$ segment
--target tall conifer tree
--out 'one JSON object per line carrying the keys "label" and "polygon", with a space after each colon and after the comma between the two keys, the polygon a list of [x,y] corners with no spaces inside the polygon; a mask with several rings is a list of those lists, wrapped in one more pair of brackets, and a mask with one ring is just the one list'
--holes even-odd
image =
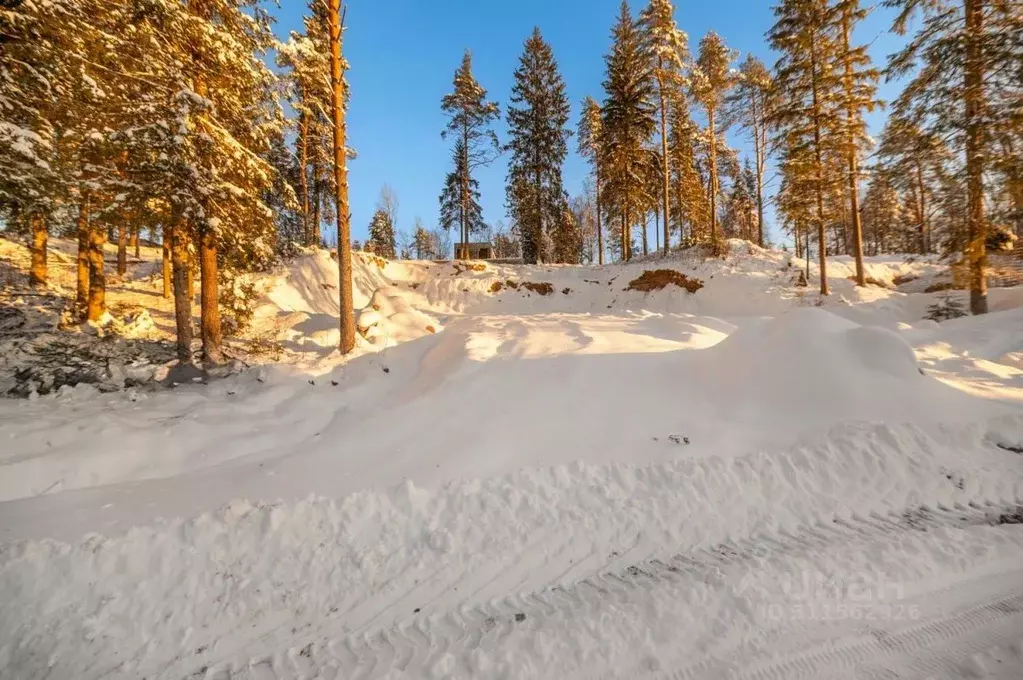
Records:
{"label": "tall conifer tree", "polygon": [[564,84],[549,44],[545,42],[537,27],[526,41],[517,71],[507,112],[510,139],[506,147],[511,153],[508,174],[507,204],[510,216],[518,226],[522,237],[523,260],[527,263],[549,261],[550,254],[559,262],[567,251],[563,248],[546,248],[547,242],[568,243],[570,236],[559,236],[554,232],[572,225],[564,217],[567,202],[562,181],[562,165],[567,154],[567,140],[571,133],[567,128],[570,108]]}
{"label": "tall conifer tree", "polygon": [[468,245],[474,225],[482,225],[482,219],[474,220],[472,200],[474,194],[478,197],[478,188],[471,174],[477,169],[490,164],[499,154],[500,148],[496,134],[490,127],[499,117],[498,103],[488,101],[486,91],[475,78],[472,72],[471,54],[466,50],[461,64],[455,73],[452,92],[443,97],[441,107],[449,120],[441,136],[454,135],[456,139],[454,179],[458,187],[451,186],[452,175],[448,174],[442,199],[442,223],[449,227],[451,223],[444,220],[446,196],[455,196],[458,201],[458,223],[460,227],[460,241],[464,248],[455,256],[463,259],[468,257]]}
{"label": "tall conifer tree", "polygon": [[635,223],[641,221],[648,199],[645,167],[651,162],[646,144],[656,129],[652,64],[639,27],[632,17],[627,3],[622,1],[618,20],[612,31],[613,44],[611,53],[606,57],[607,76],[604,85],[606,97],[603,107],[602,168],[606,168],[607,183],[605,191],[605,201],[610,212],[618,217],[621,226],[620,249],[622,260],[631,260],[632,241],[631,228]]}

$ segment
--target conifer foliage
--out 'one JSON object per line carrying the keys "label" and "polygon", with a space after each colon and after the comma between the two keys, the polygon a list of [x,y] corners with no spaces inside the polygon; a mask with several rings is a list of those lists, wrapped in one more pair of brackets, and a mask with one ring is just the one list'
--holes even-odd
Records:
{"label": "conifer foliage", "polygon": [[725,98],[736,82],[736,76],[732,67],[735,56],[735,52],[729,48],[718,34],[711,30],[700,42],[698,55],[693,71],[691,88],[694,99],[703,109],[707,119],[710,210],[710,235],[712,244],[716,249],[719,244],[717,199],[719,192],[718,165],[718,148],[724,143],[720,137],[726,131],[719,124],[718,116],[724,104]]}
{"label": "conifer foliage", "polygon": [[500,147],[497,136],[490,126],[499,118],[499,104],[487,100],[487,92],[473,76],[471,54],[466,50],[461,64],[455,73],[452,92],[444,96],[440,107],[449,120],[441,136],[453,135],[455,139],[453,158],[454,170],[446,177],[444,189],[441,195],[441,224],[447,231],[457,224],[460,229],[461,250],[455,256],[461,259],[468,258],[467,246],[473,233],[480,233],[486,229],[479,203],[478,184],[471,174],[477,169],[490,164],[499,155]]}
{"label": "conifer foliage", "polygon": [[604,252],[603,233],[601,219],[602,208],[601,195],[601,188],[603,179],[601,169],[603,124],[600,106],[592,97],[587,96],[582,103],[582,110],[578,126],[578,150],[581,156],[589,160],[594,178],[594,228],[596,239],[597,260],[600,265],[604,264]]}
{"label": "conifer foliage", "polygon": [[567,200],[562,181],[562,166],[568,150],[567,141],[571,133],[567,128],[570,108],[564,84],[549,44],[545,42],[538,28],[534,28],[532,35],[526,40],[515,78],[507,113],[509,136],[507,147],[511,154],[508,173],[507,205],[509,214],[521,233],[523,258],[526,263],[578,261],[571,245],[575,232],[572,220],[567,219]]}
{"label": "conifer foliage", "polygon": [[990,185],[999,167],[1020,167],[1018,142],[1023,134],[1019,113],[1021,65],[1023,61],[1023,16],[1018,3],[983,0],[887,0],[886,4],[897,9],[893,30],[905,35],[915,16],[919,27],[904,49],[892,56],[888,65],[889,77],[913,76],[893,105],[893,115],[938,140],[949,140],[962,159],[958,193],[966,195],[964,223],[961,240],[970,277],[970,310],[977,315],[988,311],[986,268],[990,217],[987,213],[988,198],[997,194]]}
{"label": "conifer foliage", "polygon": [[627,3],[623,1],[617,22],[612,31],[613,44],[611,52],[606,58],[605,100],[603,106],[601,157],[600,163],[606,177],[603,191],[605,212],[620,222],[619,250],[624,261],[632,258],[632,226],[641,223],[650,199],[646,171],[653,159],[646,144],[656,128],[654,98],[653,65],[640,27],[632,17]]}
{"label": "conifer foliage", "polygon": [[783,0],[774,10],[777,20],[768,35],[773,48],[782,53],[776,67],[776,85],[779,101],[774,110],[773,122],[777,127],[780,145],[784,148],[783,166],[788,174],[787,188],[801,206],[800,217],[805,216],[802,205],[805,194],[813,196],[812,223],[817,232],[821,295],[829,294],[826,270],[826,226],[831,215],[828,211],[831,196],[840,185],[841,176],[836,173],[835,160],[841,157],[844,146],[843,124],[838,105],[841,71],[836,67],[841,48],[828,0]]}
{"label": "conifer foliage", "polygon": [[670,200],[671,160],[668,150],[668,122],[670,101],[677,91],[687,85],[683,67],[688,58],[687,35],[679,29],[674,20],[674,6],[671,0],[651,0],[640,16],[652,61],[653,75],[657,85],[657,98],[659,109],[660,139],[661,144],[660,169],[662,184],[659,191],[661,199],[661,217],[663,221],[663,245],[665,254],[669,253],[671,204]]}

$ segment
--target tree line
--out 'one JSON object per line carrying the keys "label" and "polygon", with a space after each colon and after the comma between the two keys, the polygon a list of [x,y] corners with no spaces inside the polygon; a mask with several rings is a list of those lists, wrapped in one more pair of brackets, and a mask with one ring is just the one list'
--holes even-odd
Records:
{"label": "tree line", "polygon": [[[1023,231],[1023,16],[1017,4],[998,0],[884,0],[897,11],[892,31],[909,33],[906,45],[881,68],[852,37],[867,12],[857,0],[779,0],[767,41],[780,57],[771,68],[751,54],[743,59],[712,31],[691,52],[670,0],[651,0],[635,18],[624,1],[612,29],[602,97],[585,97],[576,124],[552,47],[537,28],[525,41],[505,112],[509,139],[502,144],[493,129],[503,112],[473,75],[471,54],[466,53],[441,104],[452,160],[439,197],[439,230],[428,231],[419,220],[408,235],[396,230],[396,198],[383,196],[364,247],[389,256],[464,256],[472,238],[490,238],[499,252],[531,262],[602,262],[702,243],[719,252],[724,238],[737,237],[766,245],[764,206],[773,202],[783,228],[803,258],[815,250],[826,294],[826,257],[840,252],[856,255],[858,282],[864,283],[862,255],[893,251],[962,252],[969,272],[972,311],[986,311],[985,253]],[[221,310],[236,308],[240,274],[267,268],[297,245],[319,245],[324,224],[335,223],[339,247],[342,351],[353,347],[347,162],[356,155],[347,143],[345,116],[349,95],[342,52],[343,12],[340,0],[310,2],[302,30],[279,42],[272,33],[272,17],[258,0],[19,0],[0,7],[0,192],[0,214],[5,230],[26,234],[32,256],[31,283],[47,282],[47,239],[52,233],[78,240],[76,310],[83,320],[101,323],[105,314],[104,245],[117,240],[119,273],[126,271],[127,249],[145,233],[163,248],[164,295],[174,299],[180,357],[191,361],[192,306],[198,290],[202,360],[213,365],[222,359]],[[506,152],[509,158],[505,194],[508,228],[484,223],[475,172]],[[906,78],[877,145],[867,136],[864,114],[880,106],[875,87],[880,78]],[[561,171],[573,138],[592,169],[581,196],[568,197]],[[724,138],[732,128],[747,134],[753,151],[744,159]],[[771,197],[766,174],[773,163],[781,180]]]}
{"label": "tree line", "polygon": [[[502,146],[491,128],[501,113],[472,74],[467,52],[442,107],[450,122],[444,134],[453,134],[452,165],[441,196],[441,225],[458,229],[461,243],[486,230],[473,171],[507,150],[511,155],[506,185],[506,207],[526,262],[604,262],[605,256],[627,261],[635,254],[703,243],[720,253],[723,238],[738,237],[766,245],[764,206],[772,202],[798,256],[818,260],[821,294],[827,294],[827,255],[853,254],[858,284],[866,284],[863,256],[885,252],[960,253],[970,274],[971,306],[975,313],[986,311],[986,250],[1009,246],[1023,231],[1023,14],[1017,4],[992,0],[884,0],[896,12],[891,31],[905,35],[914,16],[921,26],[883,67],[873,64],[866,45],[854,43],[854,33],[869,11],[857,0],[782,0],[774,7],[775,23],[765,36],[779,57],[771,68],[751,53],[742,60],[715,31],[704,36],[691,54],[687,34],[677,26],[672,0],[651,0],[635,18],[624,0],[612,31],[601,100],[585,97],[575,130],[578,152],[590,162],[591,176],[582,196],[569,200],[560,173],[567,152],[569,104],[552,50],[537,28],[525,42],[507,113],[509,141]],[[908,78],[908,83],[893,103],[879,145],[869,137],[864,115],[885,105],[876,96],[880,79]],[[747,136],[752,151],[743,160],[724,135],[734,128]],[[766,172],[773,162],[780,180],[773,196],[767,196]],[[690,115],[694,108],[702,114],[702,125]]]}
{"label": "tree line", "polygon": [[[118,241],[118,273],[125,273],[127,244],[145,232],[162,247],[163,295],[174,299],[179,359],[192,363],[193,305],[198,291],[202,363],[212,366],[223,361],[221,311],[234,309],[244,291],[239,275],[266,269],[296,242],[318,242],[320,224],[333,217],[342,245],[349,242],[344,114],[347,100],[346,64],[341,53],[341,1],[311,2],[305,33],[283,45],[272,34],[272,18],[257,0],[21,0],[0,7],[0,167],[0,216],[7,230],[27,234],[32,257],[30,283],[44,286],[48,278],[47,242],[51,234],[78,239],[76,313],[84,322],[103,323],[106,313],[103,247],[111,237]],[[342,351],[355,346],[348,247],[339,248]],[[297,110],[297,155],[291,148],[282,92]],[[289,71],[278,77],[267,62],[272,48]]]}

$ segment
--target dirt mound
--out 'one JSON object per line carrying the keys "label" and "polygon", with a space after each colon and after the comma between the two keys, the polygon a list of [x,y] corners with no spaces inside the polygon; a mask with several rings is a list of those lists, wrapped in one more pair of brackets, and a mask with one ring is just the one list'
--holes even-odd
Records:
{"label": "dirt mound", "polygon": [[554,290],[553,285],[548,282],[524,282],[520,284],[522,288],[539,294],[545,296],[553,294]]}
{"label": "dirt mound", "polygon": [[634,290],[644,292],[649,292],[663,289],[672,284],[684,289],[690,293],[694,293],[703,288],[704,284],[701,280],[689,277],[682,273],[675,270],[665,269],[643,271],[642,275],[630,282],[626,290]]}

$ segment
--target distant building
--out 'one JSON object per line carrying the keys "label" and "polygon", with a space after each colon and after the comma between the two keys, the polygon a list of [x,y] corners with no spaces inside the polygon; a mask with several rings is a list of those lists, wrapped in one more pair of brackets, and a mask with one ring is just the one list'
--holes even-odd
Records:
{"label": "distant building", "polygon": [[473,242],[466,244],[458,243],[454,244],[454,252],[456,260],[463,251],[467,250],[468,259],[483,260],[489,260],[494,258],[494,250],[493,245],[489,242]]}

